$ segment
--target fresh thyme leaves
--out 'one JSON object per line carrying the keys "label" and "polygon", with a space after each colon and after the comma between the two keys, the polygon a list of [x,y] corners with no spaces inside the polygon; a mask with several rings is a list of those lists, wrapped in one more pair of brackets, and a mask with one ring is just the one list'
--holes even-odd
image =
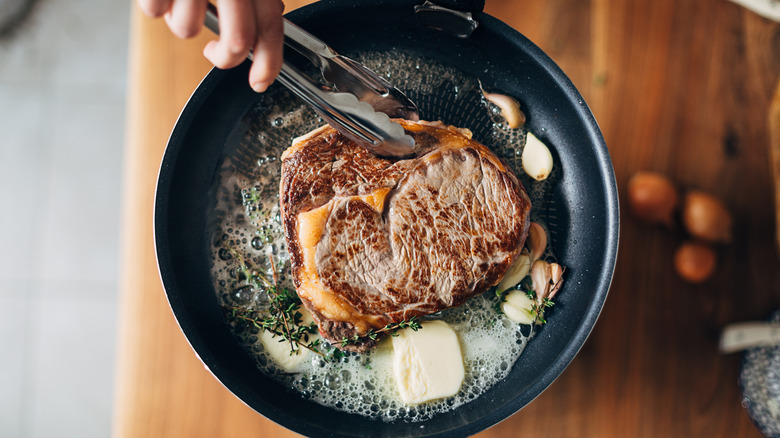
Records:
{"label": "fresh thyme leaves", "polygon": [[290,305],[282,311],[282,316],[269,314],[267,315],[259,314],[254,311],[236,307],[229,308],[233,317],[250,323],[259,329],[264,330],[289,342],[291,346],[290,355],[294,355],[300,348],[304,348],[321,355],[326,356],[320,351],[321,339],[313,339],[308,335],[317,333],[317,326],[313,323],[307,325],[303,324],[301,311],[300,313],[294,305]]}
{"label": "fresh thyme leaves", "polygon": [[294,355],[299,348],[305,348],[319,354],[324,355],[320,350],[320,340],[309,337],[317,332],[317,327],[315,323],[305,324],[301,310],[302,302],[294,290],[277,285],[275,269],[273,273],[273,282],[268,281],[266,277],[256,271],[251,269],[240,253],[233,251],[233,255],[238,263],[236,268],[239,284],[235,284],[237,289],[249,287],[255,290],[263,290],[268,298],[268,312],[262,312],[240,307],[232,307],[228,308],[234,318],[250,323],[259,329],[267,331],[275,336],[279,336],[290,344],[290,355]]}
{"label": "fresh thyme leaves", "polygon": [[[276,277],[276,269],[272,271],[273,277],[272,281],[251,268],[239,252],[230,250],[237,263],[236,272],[237,281],[235,285],[236,290],[247,288],[264,292],[268,299],[267,305],[261,310],[234,306],[225,308],[235,320],[241,320],[259,329],[280,337],[290,345],[290,355],[294,355],[301,348],[307,349],[321,356],[326,362],[336,362],[348,354],[314,336],[318,330],[316,323],[304,323],[301,300],[293,289],[279,286]],[[375,330],[371,330],[365,334],[342,339],[340,347],[376,340],[385,335],[395,336],[398,330],[407,328],[417,331],[422,327],[415,316],[407,320],[390,324]],[[271,264],[275,267],[272,259]]]}
{"label": "fresh thyme leaves", "polygon": [[501,291],[497,288],[493,286],[492,291],[497,299],[497,301],[494,305],[494,309],[498,315],[503,315],[504,313],[502,309],[502,303],[506,302],[506,291]]}
{"label": "fresh thyme leaves", "polygon": [[532,313],[534,316],[536,321],[541,324],[545,324],[547,322],[544,316],[544,312],[546,308],[551,308],[554,304],[554,302],[547,298],[543,298],[541,305],[535,299],[531,309]]}
{"label": "fresh thyme leaves", "polygon": [[341,346],[345,347],[349,345],[356,344],[370,340],[375,341],[381,336],[388,334],[394,337],[396,336],[399,330],[408,328],[414,331],[420,330],[421,325],[418,321],[417,317],[413,317],[408,320],[404,320],[400,322],[388,324],[382,328],[368,331],[365,335],[361,336],[357,334],[351,337],[344,337],[341,341]]}

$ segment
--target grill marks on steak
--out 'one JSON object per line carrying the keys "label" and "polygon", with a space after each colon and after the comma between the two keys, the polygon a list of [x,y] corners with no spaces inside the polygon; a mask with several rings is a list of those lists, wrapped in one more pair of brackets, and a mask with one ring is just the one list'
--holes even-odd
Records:
{"label": "grill marks on steak", "polygon": [[[528,230],[530,201],[514,174],[485,147],[473,141],[461,131],[435,124],[399,121],[414,139],[420,150],[415,158],[394,160],[378,157],[349,141],[328,126],[296,141],[283,155],[280,195],[283,224],[291,258],[294,284],[305,306],[311,311],[323,337],[337,345],[345,337],[362,336],[385,325],[459,305],[498,282],[521,249]],[[366,338],[363,343],[344,348],[362,352],[377,342]]]}

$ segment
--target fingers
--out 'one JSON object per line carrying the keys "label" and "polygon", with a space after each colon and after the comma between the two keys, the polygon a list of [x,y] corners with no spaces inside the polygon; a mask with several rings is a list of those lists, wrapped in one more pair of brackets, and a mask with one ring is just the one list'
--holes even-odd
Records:
{"label": "fingers", "polygon": [[159,17],[166,13],[170,8],[172,0],[138,0],[139,6],[144,13],[149,16],[155,18]]}
{"label": "fingers", "polygon": [[197,35],[203,26],[206,9],[206,1],[202,0],[173,0],[169,9],[164,16],[166,22],[173,33],[180,38],[191,38]]}
{"label": "fingers", "polygon": [[269,87],[279,73],[282,65],[283,47],[284,38],[282,14],[284,9],[283,3],[279,0],[265,0],[256,3],[257,35],[257,41],[254,47],[254,59],[249,74],[249,82],[255,92],[263,92]]}
{"label": "fingers", "polygon": [[[282,17],[284,6],[281,0],[218,0],[220,28],[220,36],[218,40],[209,42],[204,49],[204,54],[216,67],[224,69],[235,67],[244,61],[252,49],[254,53],[254,59],[249,75],[249,83],[256,92],[263,92],[269,87],[281,70],[284,38]],[[180,38],[191,38],[198,34],[203,26],[208,0],[137,0],[143,12],[152,17],[164,16],[166,22],[173,33]]]}
{"label": "fingers", "polygon": [[216,67],[224,69],[235,67],[245,59],[255,44],[257,32],[255,6],[253,0],[222,0],[218,2],[220,27],[220,36],[218,40],[210,42],[204,49],[204,54]]}

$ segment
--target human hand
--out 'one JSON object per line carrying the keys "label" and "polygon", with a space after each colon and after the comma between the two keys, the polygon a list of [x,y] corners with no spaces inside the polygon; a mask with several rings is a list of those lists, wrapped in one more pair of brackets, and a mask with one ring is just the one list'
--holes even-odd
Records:
{"label": "human hand", "polygon": [[[249,74],[249,85],[257,92],[264,92],[275,79],[281,69],[283,44],[284,40],[282,15],[284,6],[281,0],[218,0],[220,27],[220,35],[218,40],[210,41],[204,48],[203,55],[217,67],[223,69],[235,67],[245,60],[251,49],[253,52],[253,61]],[[181,38],[191,38],[197,35],[203,27],[208,0],[137,0],[143,12],[152,17],[163,16],[168,26],[175,35]]]}

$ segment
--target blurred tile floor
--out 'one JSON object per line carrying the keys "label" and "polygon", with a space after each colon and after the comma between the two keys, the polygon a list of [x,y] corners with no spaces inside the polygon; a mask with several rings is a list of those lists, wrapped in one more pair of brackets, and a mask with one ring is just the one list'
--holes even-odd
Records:
{"label": "blurred tile floor", "polygon": [[128,28],[131,2],[126,0],[38,0],[26,21],[9,35],[0,37],[0,228],[0,429],[0,437],[109,437],[111,428],[117,307],[118,235],[124,128]]}

